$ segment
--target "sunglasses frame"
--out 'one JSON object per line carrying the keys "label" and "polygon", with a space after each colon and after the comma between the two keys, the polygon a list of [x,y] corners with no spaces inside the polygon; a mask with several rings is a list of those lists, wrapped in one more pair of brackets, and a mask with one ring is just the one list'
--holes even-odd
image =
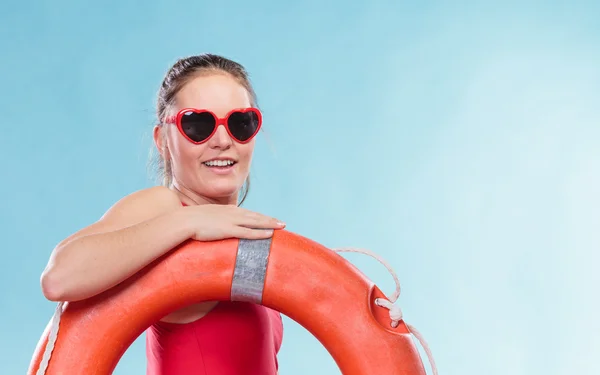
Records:
{"label": "sunglasses frame", "polygon": [[[243,144],[249,143],[258,133],[262,125],[262,113],[258,108],[252,107],[246,108],[238,108],[230,111],[222,118],[217,116],[214,112],[205,109],[189,108],[184,108],[177,112],[177,114],[166,119],[165,123],[176,125],[180,133],[190,142],[197,145],[207,142],[216,132],[219,126],[223,125],[230,137],[238,143]],[[215,118],[215,127],[209,136],[205,139],[201,141],[193,141],[184,131],[182,125],[182,119],[184,114],[190,112],[199,114],[204,113],[209,113]],[[231,115],[239,112],[244,113],[251,112],[256,113],[258,120],[258,125],[256,130],[246,141],[241,141],[233,135],[229,127],[228,121]]]}

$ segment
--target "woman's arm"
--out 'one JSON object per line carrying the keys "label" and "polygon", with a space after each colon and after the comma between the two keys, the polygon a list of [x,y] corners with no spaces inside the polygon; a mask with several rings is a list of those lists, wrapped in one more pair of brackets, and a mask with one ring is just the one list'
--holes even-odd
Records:
{"label": "woman's arm", "polygon": [[51,301],[71,301],[84,299],[100,293],[123,281],[156,259],[192,236],[194,231],[186,223],[186,212],[177,195],[166,187],[154,187],[131,194],[118,202],[97,222],[68,237],[56,246],[51,255],[47,266],[41,275],[41,285],[44,296]]}

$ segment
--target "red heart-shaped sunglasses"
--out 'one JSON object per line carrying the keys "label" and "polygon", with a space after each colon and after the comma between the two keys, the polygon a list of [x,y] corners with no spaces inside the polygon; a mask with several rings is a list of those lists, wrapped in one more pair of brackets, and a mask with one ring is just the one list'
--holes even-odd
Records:
{"label": "red heart-shaped sunglasses", "polygon": [[258,132],[262,123],[262,115],[259,109],[251,107],[251,108],[237,109],[231,110],[225,117],[220,118],[210,111],[206,110],[191,108],[185,108],[177,112],[177,114],[166,119],[165,123],[176,125],[183,136],[191,142],[195,144],[200,144],[205,142],[213,136],[219,125],[224,125],[229,135],[239,143],[249,143]]}

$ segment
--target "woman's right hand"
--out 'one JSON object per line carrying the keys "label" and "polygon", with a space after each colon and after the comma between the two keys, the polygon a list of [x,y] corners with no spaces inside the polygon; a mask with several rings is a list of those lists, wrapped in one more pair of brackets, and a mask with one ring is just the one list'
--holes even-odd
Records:
{"label": "woman's right hand", "polygon": [[182,208],[189,213],[185,219],[191,227],[193,231],[192,239],[202,241],[211,241],[230,238],[257,239],[263,239],[271,237],[274,229],[283,229],[285,224],[274,218],[267,216],[232,205],[205,204],[205,205],[186,206]]}

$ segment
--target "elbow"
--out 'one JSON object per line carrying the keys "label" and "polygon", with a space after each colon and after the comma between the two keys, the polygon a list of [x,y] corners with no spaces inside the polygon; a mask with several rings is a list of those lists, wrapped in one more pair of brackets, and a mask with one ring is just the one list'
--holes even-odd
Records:
{"label": "elbow", "polygon": [[91,297],[93,294],[86,282],[82,280],[82,272],[77,265],[72,259],[66,260],[63,252],[55,251],[48,264],[41,274],[40,281],[40,285],[43,296],[48,300],[54,302],[72,302]]}
{"label": "elbow", "polygon": [[66,301],[69,293],[69,285],[67,284],[70,279],[69,271],[65,269],[64,261],[60,251],[57,247],[54,251],[46,267],[43,271],[40,278],[40,284],[43,295],[47,300],[55,302]]}
{"label": "elbow", "polygon": [[48,300],[54,302],[68,302],[72,297],[73,290],[71,290],[73,285],[72,280],[73,276],[69,260],[68,251],[65,258],[65,244],[63,240],[63,243],[58,244],[53,250],[48,263],[42,273],[40,279],[40,285],[43,296]]}
{"label": "elbow", "polygon": [[42,292],[44,296],[47,300],[55,302],[64,301],[65,297],[64,286],[58,279],[55,272],[52,268],[48,268],[44,270],[41,276],[40,281]]}

